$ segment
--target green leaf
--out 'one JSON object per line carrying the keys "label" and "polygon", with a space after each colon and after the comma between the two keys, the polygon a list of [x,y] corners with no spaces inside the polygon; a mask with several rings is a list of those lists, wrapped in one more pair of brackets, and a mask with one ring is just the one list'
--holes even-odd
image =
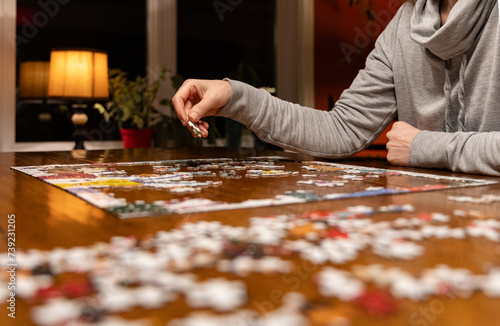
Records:
{"label": "green leaf", "polygon": [[139,116],[137,115],[133,117],[133,122],[137,127],[139,129],[143,129],[145,125],[145,121]]}
{"label": "green leaf", "polygon": [[93,108],[98,110],[101,115],[103,115],[104,118],[106,122],[109,122],[110,118],[110,115],[106,109],[103,105],[99,103],[95,103],[93,107]]}

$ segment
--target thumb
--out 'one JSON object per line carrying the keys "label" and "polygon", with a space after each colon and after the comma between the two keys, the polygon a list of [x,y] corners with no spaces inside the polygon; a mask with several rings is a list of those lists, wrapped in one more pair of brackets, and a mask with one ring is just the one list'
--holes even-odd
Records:
{"label": "thumb", "polygon": [[199,119],[204,117],[206,114],[210,109],[207,103],[206,99],[203,99],[190,110],[189,116],[189,120],[193,122],[198,122]]}

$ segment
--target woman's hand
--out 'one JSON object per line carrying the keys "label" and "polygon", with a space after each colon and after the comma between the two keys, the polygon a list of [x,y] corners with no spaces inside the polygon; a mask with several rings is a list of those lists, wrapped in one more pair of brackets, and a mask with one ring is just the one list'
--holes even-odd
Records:
{"label": "woman's hand", "polygon": [[[227,104],[231,96],[231,87],[228,81],[214,80],[193,80],[191,79],[184,82],[172,99],[172,103],[176,112],[177,116],[185,127],[190,120],[199,128],[203,138],[207,138],[209,125],[200,119],[207,116],[213,116],[218,112],[220,108]],[[190,128],[191,133],[196,137],[192,129]]]}
{"label": "woman's hand", "polygon": [[388,142],[386,145],[387,151],[388,149],[387,159],[389,163],[394,165],[409,166],[410,164],[409,158],[410,154],[410,150],[411,144],[414,138],[421,130],[414,127],[405,122],[399,121],[395,122],[392,128],[387,134]]}

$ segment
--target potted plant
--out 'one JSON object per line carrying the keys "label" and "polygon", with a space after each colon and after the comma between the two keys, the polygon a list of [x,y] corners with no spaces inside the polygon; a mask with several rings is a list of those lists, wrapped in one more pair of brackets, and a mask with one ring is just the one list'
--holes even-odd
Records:
{"label": "potted plant", "polygon": [[[120,130],[124,144],[124,148],[150,147],[153,132],[151,128],[155,122],[165,118],[153,105],[156,98],[160,84],[166,77],[167,71],[165,68],[156,80],[151,81],[138,75],[135,80],[128,80],[127,73],[117,69],[111,69],[109,72],[110,101],[106,103],[106,107],[98,102],[93,106],[97,109],[107,122],[112,119],[116,122]],[[166,104],[169,100],[164,100],[159,104]]]}

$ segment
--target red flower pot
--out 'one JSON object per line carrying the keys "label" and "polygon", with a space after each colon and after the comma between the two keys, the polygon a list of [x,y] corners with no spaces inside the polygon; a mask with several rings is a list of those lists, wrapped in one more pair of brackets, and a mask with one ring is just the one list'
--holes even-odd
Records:
{"label": "red flower pot", "polygon": [[152,129],[121,129],[120,131],[125,149],[134,148],[144,148],[151,147],[151,142],[153,133]]}

